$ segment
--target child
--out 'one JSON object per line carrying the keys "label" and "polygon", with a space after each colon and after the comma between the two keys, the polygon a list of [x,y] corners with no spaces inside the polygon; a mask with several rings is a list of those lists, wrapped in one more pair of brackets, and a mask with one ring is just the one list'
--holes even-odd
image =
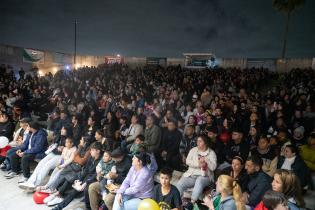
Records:
{"label": "child", "polygon": [[64,168],[71,163],[74,157],[75,151],[76,151],[76,147],[74,145],[73,139],[68,137],[66,140],[64,149],[62,151],[61,158],[62,158],[57,168],[62,169]]}
{"label": "child", "polygon": [[114,163],[114,162],[111,157],[111,155],[109,151],[105,151],[103,155],[103,160],[101,160],[98,164],[96,168],[97,178],[99,180],[100,184],[101,192],[103,199],[104,199],[108,191],[107,190],[105,186],[111,183],[112,180],[110,180],[109,176],[107,176],[109,172],[115,170]]}
{"label": "child", "polygon": [[145,139],[143,135],[138,135],[135,140],[133,144],[132,144],[130,148],[129,153],[132,157],[139,151],[139,146],[144,144],[144,141]]}
{"label": "child", "polygon": [[60,162],[59,163],[55,169],[53,171],[48,182],[45,186],[40,186],[36,188],[37,191],[48,192],[54,192],[55,188],[56,187],[53,187],[58,179],[60,174],[63,169],[73,161],[75,153],[77,149],[75,145],[74,147],[74,143],[73,139],[68,137],[65,142],[65,146],[62,151],[61,158]]}

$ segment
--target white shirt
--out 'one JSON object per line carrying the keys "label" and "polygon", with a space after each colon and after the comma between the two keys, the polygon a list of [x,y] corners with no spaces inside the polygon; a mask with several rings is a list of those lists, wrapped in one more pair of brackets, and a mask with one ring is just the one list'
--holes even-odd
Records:
{"label": "white shirt", "polygon": [[293,170],[292,169],[292,167],[291,167],[295,160],[296,156],[295,156],[291,158],[285,158],[285,160],[282,166],[281,165],[281,169]]}
{"label": "white shirt", "polygon": [[28,150],[31,149],[31,145],[32,141],[33,133],[32,133],[29,141]]}

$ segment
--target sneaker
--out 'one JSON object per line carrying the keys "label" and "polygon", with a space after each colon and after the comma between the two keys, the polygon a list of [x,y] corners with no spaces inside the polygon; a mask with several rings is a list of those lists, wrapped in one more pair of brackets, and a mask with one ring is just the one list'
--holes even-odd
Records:
{"label": "sneaker", "polygon": [[20,180],[18,181],[19,185],[20,183],[24,183],[27,182],[28,178],[27,178],[23,176],[22,176]]}
{"label": "sneaker", "polygon": [[35,185],[31,183],[25,182],[24,183],[20,183],[18,184],[19,188],[26,190],[28,190],[32,191],[33,190],[34,192],[35,188]]}
{"label": "sneaker", "polygon": [[57,195],[54,199],[47,203],[48,206],[53,206],[58,204],[62,202],[64,199],[58,196]]}
{"label": "sneaker", "polygon": [[50,195],[43,200],[44,203],[46,204],[56,198],[56,195],[54,194],[52,194]]}
{"label": "sneaker", "polygon": [[9,179],[19,176],[19,174],[15,172],[12,171],[8,173],[5,175],[6,178]]}
{"label": "sneaker", "polygon": [[45,186],[37,186],[36,188],[36,192],[42,192],[40,191],[45,190],[48,188]]}
{"label": "sneaker", "polygon": [[41,190],[38,192],[45,193],[52,194],[56,192],[56,189],[53,190],[49,188]]}
{"label": "sneaker", "polygon": [[52,210],[62,210],[62,208],[58,206],[54,206],[56,207],[52,208]]}
{"label": "sneaker", "polygon": [[0,170],[1,168],[2,170],[7,168],[6,164],[4,163],[3,162],[0,166]]}

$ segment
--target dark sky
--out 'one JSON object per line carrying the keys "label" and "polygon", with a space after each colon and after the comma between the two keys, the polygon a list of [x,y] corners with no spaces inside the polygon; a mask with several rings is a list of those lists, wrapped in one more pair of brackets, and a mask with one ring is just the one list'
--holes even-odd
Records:
{"label": "dark sky", "polygon": [[[213,52],[219,57],[280,57],[284,28],[284,16],[272,9],[272,0],[111,0],[0,0],[0,43],[6,44],[65,52],[73,52],[73,25],[74,19],[78,19],[78,53],[95,55],[114,54],[120,53],[124,56],[162,56],[181,57],[183,52]],[[292,57],[315,57],[315,0],[306,0],[304,7],[298,10],[293,16],[290,23],[287,56]]]}

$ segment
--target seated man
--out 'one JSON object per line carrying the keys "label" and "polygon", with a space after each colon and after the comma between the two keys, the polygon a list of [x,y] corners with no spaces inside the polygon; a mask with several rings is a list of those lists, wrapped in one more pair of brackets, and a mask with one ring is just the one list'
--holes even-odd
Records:
{"label": "seated man", "polygon": [[197,146],[197,136],[195,132],[195,128],[194,125],[187,125],[183,138],[181,140],[179,150],[182,159],[182,163],[185,164],[186,164],[186,159],[188,155],[189,152],[192,148]]}
{"label": "seated man", "polygon": [[271,145],[270,146],[270,141],[266,136],[262,135],[259,139],[258,142],[258,146],[251,151],[252,156],[253,155],[256,155],[262,158],[263,162],[262,170],[266,173],[272,178],[277,168],[277,165],[278,159],[275,146]]}
{"label": "seated man", "polygon": [[153,197],[152,199],[156,201],[159,205],[161,209],[165,209],[180,210],[182,205],[182,203],[180,193],[176,187],[172,185],[171,184],[170,182],[172,178],[172,169],[166,167],[161,169],[160,174],[160,184],[156,185],[154,188],[153,193]]}
{"label": "seated man", "polygon": [[254,208],[261,200],[264,194],[267,190],[271,189],[271,177],[264,172],[262,170],[263,163],[262,159],[258,156],[252,156],[247,159],[245,167],[249,176],[249,180],[248,184],[247,189],[243,194],[243,200],[245,204],[250,206]]}
{"label": "seated man", "polygon": [[[9,145],[2,149],[1,148],[0,156],[4,157],[5,157],[5,159],[3,163],[1,164],[0,168],[5,171],[7,171],[11,170],[11,168],[9,160],[7,157],[8,157],[10,153],[13,154],[15,154],[17,150],[16,147],[17,147],[23,144],[23,143],[27,138],[29,131],[29,124],[27,123],[31,122],[31,118],[22,118],[19,122],[20,127],[13,135],[13,141],[9,142]],[[7,151],[5,151],[5,148],[7,148]],[[1,161],[1,157],[0,158],[0,163]]]}
{"label": "seated man", "polygon": [[9,179],[18,176],[19,170],[19,162],[21,159],[21,167],[23,174],[23,176],[19,182],[20,183],[26,182],[30,176],[30,163],[35,159],[41,159],[45,156],[45,152],[47,148],[48,144],[47,139],[47,134],[45,130],[41,128],[37,122],[32,121],[29,124],[30,133],[29,133],[27,138],[23,144],[15,148],[18,150],[13,154],[9,152],[8,158],[9,158],[12,170],[5,177]]}
{"label": "seated man", "polygon": [[[116,148],[112,153],[112,159],[114,160],[115,164],[114,164],[116,171],[116,173],[112,172],[109,173],[110,179],[114,181],[113,183],[116,185],[121,185],[128,173],[131,166],[131,162],[132,162],[130,157],[122,152],[120,148]],[[88,209],[89,205],[92,210],[98,210],[99,205],[100,201],[100,193],[101,195],[100,188],[101,190],[99,182],[93,182],[89,187],[89,195],[85,197],[86,206]],[[112,209],[113,204],[115,196],[115,193],[111,192],[106,195],[106,197],[104,200],[105,206],[110,210]]]}
{"label": "seated man", "polygon": [[236,126],[232,130],[232,141],[229,141],[225,147],[222,153],[224,159],[219,161],[224,161],[224,162],[218,166],[218,170],[223,170],[231,165],[234,156],[239,156],[244,160],[248,159],[247,158],[249,153],[250,147],[249,143],[243,138],[244,134],[244,131],[240,128]]}
{"label": "seated man", "polygon": [[182,133],[178,130],[177,126],[177,122],[174,118],[173,120],[169,121],[166,129],[164,129],[162,139],[161,145],[160,152],[157,157],[159,167],[166,166],[171,167],[171,168],[176,170],[180,170],[181,156],[180,158],[179,148],[182,137]]}

